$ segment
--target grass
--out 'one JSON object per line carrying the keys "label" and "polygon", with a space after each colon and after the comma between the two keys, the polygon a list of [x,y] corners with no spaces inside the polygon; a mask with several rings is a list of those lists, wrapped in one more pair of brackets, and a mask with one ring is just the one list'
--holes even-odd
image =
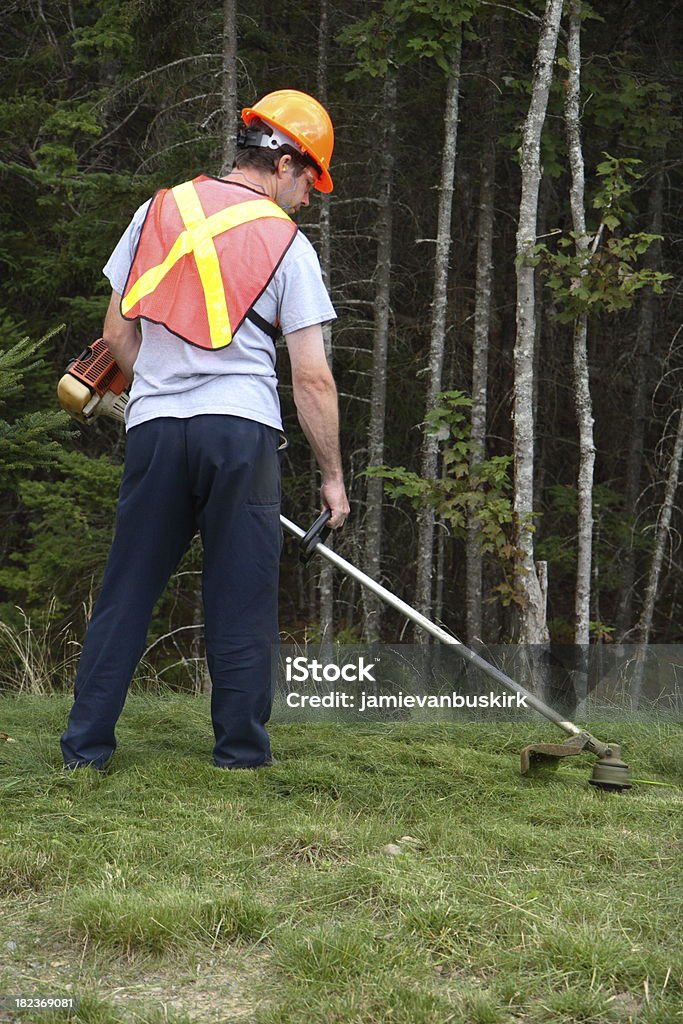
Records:
{"label": "grass", "polygon": [[[16,742],[0,742],[0,995],[76,995],[82,1008],[71,1020],[85,1024],[226,1023],[279,1024],[671,1024],[682,1019],[680,830],[683,790],[681,731],[672,723],[591,724],[595,735],[619,740],[634,777],[668,782],[669,787],[638,786],[625,796],[606,796],[585,784],[590,758],[573,759],[566,765],[585,777],[555,773],[528,780],[518,776],[518,749],[532,741],[559,737],[546,723],[442,725],[273,725],[276,767],[256,772],[219,772],[210,763],[211,740],[207,701],[179,695],[130,697],[119,731],[119,749],[108,773],[62,772],[57,742],[71,702],[65,696],[0,697],[0,728]],[[65,1015],[25,1012],[16,1021],[62,1021]]]}

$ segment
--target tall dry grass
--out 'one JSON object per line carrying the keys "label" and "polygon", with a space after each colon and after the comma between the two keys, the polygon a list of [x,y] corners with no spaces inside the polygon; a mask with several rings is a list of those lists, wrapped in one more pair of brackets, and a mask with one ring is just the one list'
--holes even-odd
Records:
{"label": "tall dry grass", "polygon": [[0,620],[0,691],[4,692],[43,695],[62,691],[70,687],[81,650],[81,642],[73,635],[71,623],[56,630],[50,623],[54,617],[55,603],[54,598],[50,603],[46,619],[37,625],[25,611],[18,607],[20,621],[19,626]]}

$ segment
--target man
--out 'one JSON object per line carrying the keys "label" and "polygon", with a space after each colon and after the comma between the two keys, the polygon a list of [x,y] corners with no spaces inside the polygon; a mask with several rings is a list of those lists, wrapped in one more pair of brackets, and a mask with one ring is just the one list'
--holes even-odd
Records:
{"label": "man", "polygon": [[253,768],[272,763],[266,724],[271,708],[271,647],[278,641],[277,596],[281,542],[279,457],[281,427],[273,338],[278,323],[284,333],[292,369],[293,392],[299,420],[320,466],[322,506],[331,510],[330,527],[341,528],[349,512],[340,459],[337,394],[324,352],[321,325],[335,317],[313,247],[288,216],[309,203],[312,189],[331,192],[332,123],[316,99],[294,90],[281,90],[243,110],[234,169],[223,180],[205,175],[158,193],[137,212],[104,269],[113,289],[102,335],[132,386],[126,414],[127,447],[113,542],[100,595],[89,626],[75,683],[75,700],[61,744],[66,767],[104,767],[116,747],[114,732],[134,670],[143,652],[153,607],[198,528],[204,545],[203,588],[206,654],[212,680],[213,762],[221,768]]}

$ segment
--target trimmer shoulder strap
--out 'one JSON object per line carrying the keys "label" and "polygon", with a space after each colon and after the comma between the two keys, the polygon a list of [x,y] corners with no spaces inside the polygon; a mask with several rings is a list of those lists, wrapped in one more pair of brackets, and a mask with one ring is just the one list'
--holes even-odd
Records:
{"label": "trimmer shoulder strap", "polygon": [[269,336],[275,342],[282,333],[279,328],[272,324],[258,313],[257,313],[253,307],[247,311],[245,318],[249,320],[256,326]]}

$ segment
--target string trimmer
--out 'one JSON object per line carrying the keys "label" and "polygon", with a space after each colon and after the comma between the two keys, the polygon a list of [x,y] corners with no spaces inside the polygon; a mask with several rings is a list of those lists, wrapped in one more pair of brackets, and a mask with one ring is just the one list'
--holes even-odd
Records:
{"label": "string trimmer", "polygon": [[[595,787],[610,791],[622,791],[631,788],[628,766],[621,760],[619,746],[613,743],[604,743],[566,719],[518,683],[464,645],[457,639],[324,544],[330,512],[326,509],[307,532],[283,516],[279,518],[284,529],[301,541],[301,559],[307,561],[316,552],[444,645],[453,648],[463,659],[512,692],[525,698],[526,703],[571,737],[563,744],[541,743],[528,745],[521,753],[521,770],[524,775],[543,763],[557,765],[557,759],[587,751],[597,756],[590,782]],[[125,379],[103,340],[99,339],[70,362],[58,386],[59,403],[71,416],[83,423],[89,423],[102,414],[122,421],[128,399]]]}

